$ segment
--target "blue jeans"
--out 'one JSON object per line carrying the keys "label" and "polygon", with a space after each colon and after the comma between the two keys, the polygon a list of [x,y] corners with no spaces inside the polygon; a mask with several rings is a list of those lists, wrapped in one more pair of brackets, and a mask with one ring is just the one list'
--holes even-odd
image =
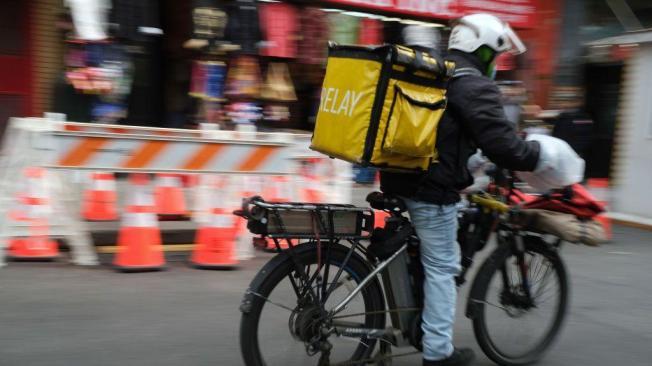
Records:
{"label": "blue jeans", "polygon": [[457,291],[454,277],[460,272],[460,252],[456,237],[458,224],[456,205],[438,205],[404,198],[407,205],[411,220],[421,241],[420,252],[425,274],[424,289],[424,303],[422,329],[424,333],[423,340],[423,357],[428,360],[440,360],[449,357],[453,351],[452,339],[455,316]]}

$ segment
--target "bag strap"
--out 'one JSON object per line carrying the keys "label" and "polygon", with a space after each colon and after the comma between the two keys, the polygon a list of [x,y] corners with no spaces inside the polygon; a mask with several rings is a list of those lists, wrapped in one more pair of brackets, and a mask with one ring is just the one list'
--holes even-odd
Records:
{"label": "bag strap", "polygon": [[452,78],[457,78],[459,77],[472,75],[475,76],[483,76],[483,74],[478,70],[474,68],[468,67],[465,68],[455,69],[454,74],[453,72]]}

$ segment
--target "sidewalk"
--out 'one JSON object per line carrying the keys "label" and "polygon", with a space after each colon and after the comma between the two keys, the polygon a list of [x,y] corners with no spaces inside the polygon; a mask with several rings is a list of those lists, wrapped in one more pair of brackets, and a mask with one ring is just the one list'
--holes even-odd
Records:
{"label": "sidewalk", "polygon": [[643,217],[635,215],[619,212],[612,210],[613,194],[613,189],[611,188],[607,179],[589,179],[585,186],[587,190],[599,200],[606,203],[608,208],[607,217],[611,219],[613,223],[621,225],[645,230],[652,231],[652,218]]}

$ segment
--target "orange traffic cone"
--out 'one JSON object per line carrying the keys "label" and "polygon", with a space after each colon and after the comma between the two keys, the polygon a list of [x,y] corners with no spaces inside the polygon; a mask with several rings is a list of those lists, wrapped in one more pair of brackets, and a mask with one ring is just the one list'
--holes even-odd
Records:
{"label": "orange traffic cone", "polygon": [[165,262],[161,240],[161,234],[159,229],[153,201],[151,195],[147,192],[148,184],[147,176],[140,174],[132,174],[129,179],[132,186],[132,192],[129,205],[126,207],[118,237],[118,251],[112,264],[119,270],[125,272],[132,272],[160,270],[164,268]]}
{"label": "orange traffic cone", "polygon": [[47,217],[51,213],[48,199],[49,197],[44,169],[35,167],[25,169],[24,173],[26,180],[26,193],[19,196],[18,201],[22,207],[11,214],[12,218],[16,221],[29,222],[29,236],[21,238],[11,238],[8,243],[8,257],[15,260],[28,261],[52,260],[59,256],[58,243],[49,237]]}
{"label": "orange traffic cone", "polygon": [[205,269],[233,269],[238,263],[236,256],[236,238],[238,231],[238,224],[235,216],[223,209],[216,208],[211,211],[212,217],[209,223],[199,228],[196,235],[196,243],[191,258],[192,265],[198,268]]}
{"label": "orange traffic cone", "polygon": [[58,243],[49,237],[48,228],[48,224],[46,219],[29,219],[30,226],[29,230],[30,234],[27,238],[13,238],[9,240],[8,256],[13,260],[22,261],[50,261],[56,259],[59,255]]}
{"label": "orange traffic cone", "polygon": [[182,182],[180,176],[175,174],[158,174],[156,180],[157,184],[154,191],[156,207],[156,212],[161,220],[174,220],[187,219],[188,213],[186,209],[185,198],[182,186]]}
{"label": "orange traffic cone", "polygon": [[29,237],[23,237],[11,238],[8,242],[8,257],[13,260],[26,261],[48,261],[56,259],[59,255],[58,243],[50,238],[48,229],[47,214],[43,214],[47,211],[47,199],[40,197],[21,197],[20,201],[25,209],[15,212],[10,216],[16,221],[29,222]]}
{"label": "orange traffic cone", "polygon": [[94,221],[110,221],[117,220],[118,216],[116,207],[117,197],[115,179],[113,173],[99,173],[92,173],[92,187],[84,192],[83,197],[83,202],[82,215],[85,220]]}
{"label": "orange traffic cone", "polygon": [[59,255],[58,244],[56,241],[49,238],[47,228],[47,221],[43,220],[35,220],[38,222],[30,222],[30,236],[25,238],[13,238],[9,240],[8,258],[18,261],[50,261],[56,259]]}

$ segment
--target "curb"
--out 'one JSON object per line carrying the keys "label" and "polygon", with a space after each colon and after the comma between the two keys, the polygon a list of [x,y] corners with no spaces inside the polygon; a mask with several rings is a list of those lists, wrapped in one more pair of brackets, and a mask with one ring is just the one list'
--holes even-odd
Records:
{"label": "curb", "polygon": [[617,224],[623,226],[639,229],[643,230],[652,231],[652,219],[642,217],[638,216],[612,212],[607,214],[607,217],[611,219],[613,224]]}

